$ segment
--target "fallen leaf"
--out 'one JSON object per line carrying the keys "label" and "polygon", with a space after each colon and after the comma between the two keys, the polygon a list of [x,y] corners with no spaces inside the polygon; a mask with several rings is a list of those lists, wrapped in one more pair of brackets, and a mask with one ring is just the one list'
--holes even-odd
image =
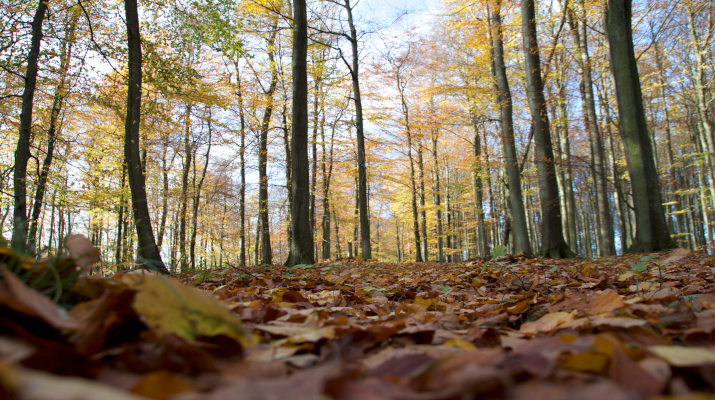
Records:
{"label": "fallen leaf", "polygon": [[198,289],[185,286],[173,279],[164,277],[145,276],[132,287],[137,293],[132,304],[135,311],[144,318],[149,325],[164,332],[173,333],[181,337],[193,340],[203,337],[225,336],[233,339],[240,343],[246,349],[256,344],[256,339],[245,331],[240,321],[217,301]]}
{"label": "fallen leaf", "polygon": [[99,251],[88,238],[82,235],[74,234],[67,236],[65,243],[65,247],[68,251],[70,255],[75,261],[77,265],[85,274],[91,271],[94,264],[99,261],[101,256]]}
{"label": "fallen leaf", "polygon": [[6,268],[2,268],[2,273],[9,291],[9,297],[0,293],[0,303],[23,314],[39,318],[56,329],[78,330],[80,325],[76,320],[69,316],[66,310],[51,301],[46,297],[35,290],[30,288]]}
{"label": "fallen leaf", "polygon": [[715,351],[706,348],[698,347],[668,346],[649,346],[647,350],[667,361],[672,365],[678,367],[691,367],[715,364]]}
{"label": "fallen leaf", "polygon": [[560,312],[547,314],[536,321],[524,323],[520,329],[520,333],[528,335],[533,335],[540,333],[550,332],[556,329],[561,324],[573,320],[576,313],[576,310],[571,312]]}

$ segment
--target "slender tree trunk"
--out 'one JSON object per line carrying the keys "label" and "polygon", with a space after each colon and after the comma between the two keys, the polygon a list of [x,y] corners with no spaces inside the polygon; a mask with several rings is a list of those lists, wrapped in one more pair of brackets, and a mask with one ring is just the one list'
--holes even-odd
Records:
{"label": "slender tree trunk", "polygon": [[[330,142],[330,154],[328,159],[326,161],[326,151],[324,129],[321,128],[321,135],[323,159],[322,165],[323,183],[323,202],[322,245],[322,255],[323,259],[329,259],[330,257],[331,240],[330,233],[330,226],[331,222],[329,205],[330,207],[330,185],[332,177],[334,156],[333,158],[334,145],[334,141],[337,123],[332,126]],[[325,164],[329,162],[329,166]]]}
{"label": "slender tree trunk", "polygon": [[473,154],[475,162],[472,173],[473,177],[473,184],[475,203],[475,211],[476,227],[475,229],[477,254],[483,256],[488,253],[486,237],[486,230],[484,218],[484,211],[483,206],[484,198],[483,185],[481,176],[482,172],[481,153],[481,137],[479,131],[479,122],[474,111],[472,111],[470,117],[472,125],[473,135]]}
{"label": "slender tree trunk", "polygon": [[246,132],[245,125],[245,119],[242,88],[241,84],[240,69],[237,61],[235,62],[236,78],[236,93],[238,97],[240,130],[240,145],[239,150],[240,176],[241,182],[239,192],[239,238],[240,242],[238,266],[246,266],[246,241],[245,194],[246,181],[245,164],[245,152],[246,148],[245,141]]}
{"label": "slender tree trunk", "polygon": [[34,97],[38,68],[38,60],[43,34],[42,26],[49,3],[47,0],[39,0],[32,24],[32,32],[31,45],[28,57],[22,100],[18,141],[15,153],[15,161],[13,173],[13,177],[15,204],[13,218],[13,230],[11,244],[15,250],[22,253],[26,251],[28,228],[27,205],[27,166],[31,153],[30,147]]}
{"label": "slender tree trunk", "polygon": [[184,139],[184,153],[185,153],[183,169],[182,171],[181,202],[179,216],[180,214],[179,225],[179,242],[180,264],[181,271],[185,271],[188,265],[189,257],[186,244],[186,231],[187,219],[189,175],[192,164],[193,147],[190,140],[191,126],[191,114],[193,103],[188,103],[186,107],[185,124],[184,130],[185,134]]}
{"label": "slender tree trunk", "polygon": [[344,8],[346,9],[350,31],[350,39],[352,51],[352,62],[349,66],[353,87],[353,96],[355,105],[356,119],[355,123],[356,127],[357,149],[358,177],[358,200],[360,216],[360,235],[362,247],[362,255],[365,260],[372,258],[372,254],[370,236],[370,223],[368,211],[367,184],[366,159],[365,152],[363,118],[363,114],[359,81],[359,62],[358,41],[357,32],[353,21],[352,8],[350,4],[350,0],[344,0]]}
{"label": "slender tree trunk", "polygon": [[576,57],[581,77],[581,90],[583,98],[584,121],[589,134],[589,138],[592,155],[592,172],[595,188],[599,224],[598,229],[599,254],[606,256],[615,255],[614,232],[608,197],[608,190],[606,176],[606,169],[604,161],[604,153],[595,104],[595,98],[593,88],[591,64],[588,48],[586,13],[583,0],[578,0],[584,20],[580,23],[576,22],[573,13],[570,16],[570,22],[574,39],[578,44],[576,48]]}
{"label": "slender tree trunk", "polygon": [[563,234],[563,229],[559,201],[559,193],[554,162],[554,157],[545,98],[543,92],[543,83],[541,75],[541,66],[536,29],[534,0],[522,0],[521,4],[522,18],[522,32],[526,71],[528,99],[534,133],[535,146],[534,153],[538,168],[539,193],[541,205],[541,248],[539,252],[541,256],[553,258],[570,258],[575,256],[566,243]]}
{"label": "slender tree trunk", "polygon": [[293,124],[293,128],[291,152],[292,173],[291,190],[292,194],[291,215],[291,232],[292,236],[291,245],[287,266],[314,263],[314,245],[310,215],[308,215],[310,206],[310,183],[308,151],[308,93],[307,70],[307,49],[308,45],[306,0],[294,0],[294,11],[292,69],[293,79]]}
{"label": "slender tree trunk", "polygon": [[421,249],[422,251],[422,258],[425,262],[429,260],[429,249],[427,239],[427,228],[426,207],[424,170],[423,153],[422,140],[421,136],[418,140],[417,154],[418,152],[418,163],[420,187],[419,186],[420,214],[421,237],[422,241]]}
{"label": "slender tree trunk", "polygon": [[[198,183],[195,188],[195,193],[193,199],[192,222],[192,229],[190,241],[190,259],[192,268],[196,268],[195,261],[195,251],[197,232],[197,223],[202,187],[206,176],[212,143],[212,137],[211,112],[209,109],[208,132],[208,146],[204,162],[202,173]],[[194,159],[194,165],[197,163]]]}
{"label": "slender tree trunk", "polygon": [[[436,209],[437,229],[437,238],[438,260],[440,262],[444,262],[444,250],[443,227],[441,203],[440,172],[440,168],[438,156],[438,134],[436,130],[432,136],[432,152],[434,164],[434,201]],[[398,240],[399,238],[399,225],[398,227]],[[399,242],[398,244],[398,252],[399,250]],[[398,258],[401,258],[398,253]]]}
{"label": "slender tree trunk", "polygon": [[631,26],[631,0],[608,0],[607,28],[612,68],[615,82],[620,121],[619,128],[624,141],[627,162],[631,181],[636,219],[636,233],[633,245],[627,250],[631,252],[648,252],[659,251],[671,248],[675,245],[668,231],[662,206],[662,199],[653,158],[653,152],[648,133],[636,60],[633,45]]}
{"label": "slender tree trunk", "polygon": [[125,125],[124,155],[127,167],[132,201],[132,207],[138,242],[138,257],[147,263],[150,268],[155,269],[162,273],[169,273],[163,263],[153,234],[148,206],[144,175],[140,156],[139,143],[140,138],[139,134],[141,115],[142,58],[140,32],[137,5],[137,0],[125,0],[126,22],[128,34],[128,80],[127,113]]}
{"label": "slender tree trunk", "polygon": [[126,179],[126,167],[123,163],[122,167],[121,192],[120,196],[120,200],[118,208],[117,229],[116,245],[115,254],[115,260],[116,264],[122,263],[123,253],[122,247],[124,234],[123,230],[124,220],[124,212],[125,206],[124,190]]}
{"label": "slender tree trunk", "polygon": [[[270,122],[273,110],[273,96],[277,86],[278,80],[278,71],[274,64],[275,62],[275,51],[274,47],[278,31],[278,16],[275,15],[271,33],[267,41],[267,49],[269,62],[271,66],[271,79],[270,84],[267,90],[264,94],[264,98],[266,105],[263,115],[260,129],[258,166],[259,174],[259,216],[260,224],[258,224],[260,231],[260,265],[272,265],[272,250],[270,240],[270,226],[268,210],[268,177],[267,173],[268,151],[267,147],[268,143],[268,134],[270,127]],[[295,190],[295,174],[297,173],[294,164],[293,171],[293,190]],[[295,239],[296,232],[294,230],[293,234]],[[296,201],[294,192],[294,206]]]}
{"label": "slender tree trunk", "polygon": [[60,58],[60,81],[56,87],[50,116],[50,120],[47,135],[47,145],[46,154],[38,178],[30,221],[28,243],[28,250],[34,253],[37,233],[37,222],[41,213],[50,169],[53,161],[59,121],[64,99],[67,94],[67,77],[70,64],[72,57],[72,52],[75,39],[75,30],[77,21],[79,14],[75,13],[67,26],[67,30],[62,47]]}
{"label": "slender tree trunk", "polygon": [[491,24],[493,43],[492,48],[494,61],[493,66],[498,88],[497,95],[497,102],[499,106],[502,150],[504,155],[506,172],[508,176],[509,194],[511,209],[511,221],[514,240],[514,253],[532,254],[532,250],[530,245],[521,185],[521,181],[513,129],[513,115],[511,94],[507,77],[504,57],[502,23],[500,11],[501,7],[501,0],[498,0],[495,8],[491,14]]}
{"label": "slender tree trunk", "polygon": [[342,258],[342,254],[340,242],[339,221],[338,215],[336,210],[335,207],[334,202],[331,202],[332,209],[333,219],[335,222],[335,226],[336,248],[336,258],[338,259]]}

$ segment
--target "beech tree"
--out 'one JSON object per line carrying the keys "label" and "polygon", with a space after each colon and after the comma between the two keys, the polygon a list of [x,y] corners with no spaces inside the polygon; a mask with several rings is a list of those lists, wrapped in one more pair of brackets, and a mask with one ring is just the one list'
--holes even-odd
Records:
{"label": "beech tree", "polygon": [[632,246],[628,248],[628,252],[652,252],[673,248],[674,244],[665,221],[662,199],[644,109],[637,63],[634,50],[631,23],[631,0],[609,0],[607,14],[608,39],[610,48],[611,64],[616,87],[616,94],[620,119],[619,129],[623,140],[631,183],[636,220],[636,233]]}
{"label": "beech tree", "polygon": [[13,175],[14,195],[13,229],[11,243],[18,252],[25,252],[27,241],[28,228],[27,207],[27,164],[30,157],[30,141],[33,116],[33,104],[37,80],[38,60],[43,34],[43,23],[48,7],[49,1],[39,0],[32,24],[32,34],[31,45],[27,60],[27,65],[24,80],[24,88],[23,92],[18,141],[15,153],[14,171]]}
{"label": "beech tree", "polygon": [[295,0],[293,6],[293,49],[292,58],[293,88],[292,123],[293,131],[291,139],[291,182],[292,200],[290,210],[291,237],[289,257],[286,266],[314,263],[314,247],[310,221],[309,206],[310,200],[308,146],[308,100],[307,55],[308,44],[307,31],[307,13],[305,0]]}
{"label": "beech tree", "polygon": [[140,140],[139,133],[141,118],[142,82],[142,55],[140,29],[137,4],[137,0],[125,0],[125,11],[127,34],[128,56],[128,71],[127,94],[124,147],[124,155],[131,194],[131,201],[135,227],[137,236],[137,254],[140,260],[146,262],[149,267],[163,273],[169,273],[162,261],[161,255],[157,246],[152,228],[148,205],[144,172],[141,157],[139,144]]}

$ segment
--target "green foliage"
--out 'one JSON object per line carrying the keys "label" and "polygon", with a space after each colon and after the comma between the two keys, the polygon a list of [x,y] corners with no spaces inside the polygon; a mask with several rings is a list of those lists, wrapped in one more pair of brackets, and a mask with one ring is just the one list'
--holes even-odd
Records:
{"label": "green foliage", "polygon": [[507,250],[506,246],[501,245],[499,246],[495,246],[492,252],[492,260],[494,260],[507,254]]}
{"label": "green foliage", "polygon": [[0,268],[6,268],[29,287],[36,290],[56,303],[69,308],[72,295],[70,289],[80,277],[81,272],[74,261],[66,256],[60,255],[38,260],[24,255],[20,255],[7,247],[0,247],[0,261],[6,265]]}

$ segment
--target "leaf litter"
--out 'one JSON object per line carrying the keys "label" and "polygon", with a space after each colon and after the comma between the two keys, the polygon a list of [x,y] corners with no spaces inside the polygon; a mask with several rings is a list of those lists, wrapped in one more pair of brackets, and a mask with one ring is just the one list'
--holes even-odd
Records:
{"label": "leaf litter", "polygon": [[[489,262],[439,263],[383,263],[353,259],[325,261],[314,265],[258,267],[184,273],[171,278],[141,273],[118,274],[108,278],[85,276],[72,287],[73,307],[60,307],[3,269],[0,284],[0,399],[165,399],[188,400],[221,399],[464,399],[715,399],[715,258],[681,249],[668,253],[631,255],[591,260],[563,260],[502,256]],[[87,261],[76,256],[79,268],[87,268]],[[93,253],[80,245],[82,254]]]}

